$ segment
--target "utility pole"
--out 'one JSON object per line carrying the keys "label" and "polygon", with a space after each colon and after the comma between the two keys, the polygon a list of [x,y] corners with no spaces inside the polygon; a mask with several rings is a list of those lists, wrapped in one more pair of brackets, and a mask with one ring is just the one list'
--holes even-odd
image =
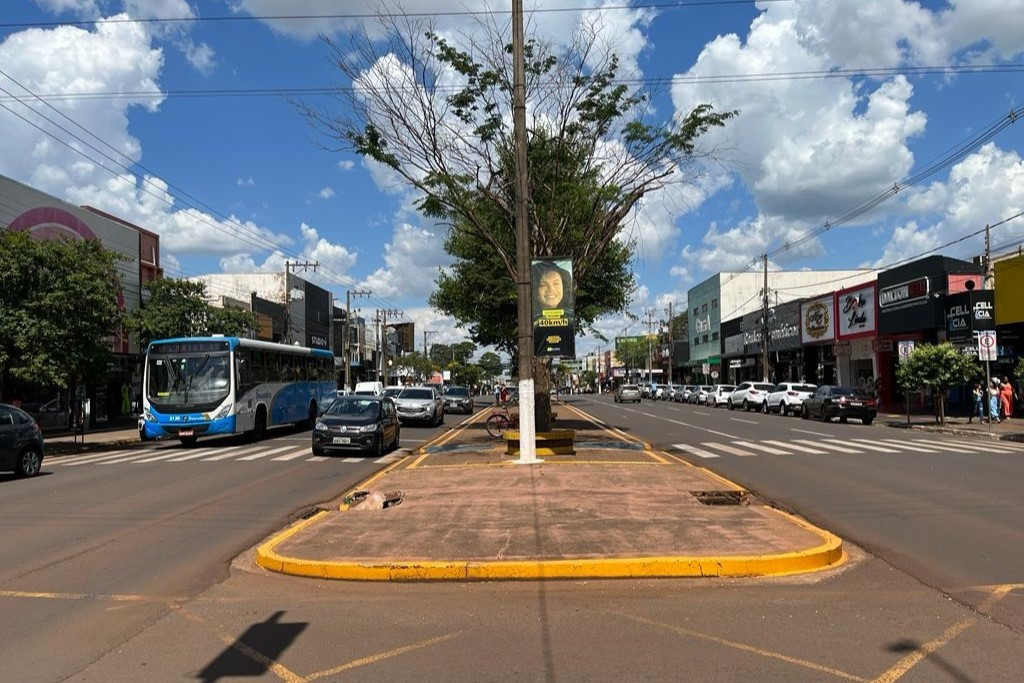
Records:
{"label": "utility pole", "polygon": [[[292,340],[291,319],[290,307],[291,303],[291,291],[289,281],[292,270],[301,268],[304,272],[311,268],[315,272],[319,266],[319,262],[294,262],[286,260],[285,265],[286,274],[284,284],[285,301],[284,312],[285,318],[284,343],[291,344]],[[305,339],[302,344],[305,345]]]}
{"label": "utility pole", "polygon": [[343,328],[344,334],[343,358],[345,374],[345,389],[351,389],[351,341],[350,337],[351,311],[351,301],[353,297],[370,297],[371,290],[346,290],[346,315]]}
{"label": "utility pole", "polygon": [[[994,280],[992,267],[990,233],[990,226],[986,223],[985,230],[985,247],[983,279],[983,289],[989,290],[993,288]],[[990,393],[992,386],[990,360],[985,360],[986,376],[986,384],[983,399],[984,403],[991,407]],[[988,426],[989,432],[991,432],[992,416],[990,413],[988,421]]]}
{"label": "utility pole", "polygon": [[674,368],[673,361],[674,342],[673,321],[673,305],[672,301],[669,301],[667,309],[668,321],[668,337],[669,341],[668,348],[668,384],[672,384],[673,380],[673,372]]}
{"label": "utility pole", "polygon": [[654,317],[654,309],[647,309],[645,312],[646,319],[644,323],[647,329],[648,354],[647,363],[647,368],[648,382],[653,384],[652,364],[653,360],[652,345],[651,340],[653,335]]}
{"label": "utility pole", "polygon": [[402,315],[402,312],[395,309],[377,309],[376,314],[376,321],[378,325],[379,361],[378,380],[383,374],[383,381],[386,386],[388,382],[387,363],[387,323],[388,317],[398,317]]}
{"label": "utility pole", "polygon": [[535,393],[533,372],[534,352],[532,305],[531,260],[532,255],[528,217],[528,192],[526,111],[523,0],[512,0],[513,89],[514,93],[513,115],[515,158],[515,208],[518,345],[520,420],[520,454],[519,463],[530,464],[541,462],[536,456],[536,441]]}
{"label": "utility pole", "polygon": [[768,317],[769,305],[768,274],[768,256],[766,252],[763,256],[764,282],[763,289],[762,326],[762,358],[764,381],[768,382],[771,375],[769,367],[769,321]]}

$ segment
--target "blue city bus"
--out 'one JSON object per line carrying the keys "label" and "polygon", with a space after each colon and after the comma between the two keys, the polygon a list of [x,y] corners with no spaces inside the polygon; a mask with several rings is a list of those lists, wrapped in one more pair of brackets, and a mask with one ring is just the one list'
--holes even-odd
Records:
{"label": "blue city bus", "polygon": [[143,414],[140,435],[144,440],[166,437],[176,438],[188,446],[204,436],[250,433],[260,439],[269,427],[299,423],[313,424],[320,409],[336,396],[334,355],[326,350],[214,335],[210,337],[181,338],[153,341],[147,347],[143,381]]}

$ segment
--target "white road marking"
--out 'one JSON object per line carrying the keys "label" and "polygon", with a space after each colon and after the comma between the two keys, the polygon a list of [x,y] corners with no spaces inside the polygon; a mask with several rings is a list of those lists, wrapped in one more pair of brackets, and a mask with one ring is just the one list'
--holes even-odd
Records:
{"label": "white road marking", "polygon": [[819,450],[805,445],[800,445],[779,441],[769,441],[760,442],[763,443],[780,446],[784,448],[789,448],[794,449],[802,453],[815,454],[824,454],[828,451]]}
{"label": "white road marking", "polygon": [[914,440],[902,441],[891,439],[883,439],[879,441],[884,444],[890,444],[896,447],[906,450],[929,453],[934,452],[934,448],[926,446],[916,445],[911,445]]}
{"label": "white road marking", "polygon": [[807,444],[813,447],[816,446],[839,452],[851,454],[858,454],[863,452],[828,443],[808,440],[797,439],[793,442]]}
{"label": "white road marking", "polygon": [[981,444],[970,444],[961,442],[932,440],[928,439],[915,439],[917,442],[929,444],[939,447],[954,448],[961,450],[965,450],[973,452],[992,452],[989,448]]}
{"label": "white road marking", "polygon": [[806,434],[828,438],[834,436],[834,434],[828,433],[822,433],[796,428],[789,428],[793,431]]}
{"label": "white road marking", "polygon": [[956,440],[952,440],[946,443],[957,446],[969,446],[979,448],[986,452],[991,452],[1012,453],[1019,452],[1019,449],[1005,442],[999,441],[993,441],[990,443],[972,443]]}
{"label": "white road marking", "polygon": [[704,442],[702,445],[706,447],[713,448],[724,451],[724,452],[742,457],[755,456],[756,454],[724,444],[713,442]]}
{"label": "white road marking", "polygon": [[697,447],[686,444],[673,444],[674,448],[684,451],[705,459],[717,458],[722,457],[719,455]]}
{"label": "white road marking", "polygon": [[325,461],[330,459],[329,457],[323,456],[314,456],[307,459],[307,462],[320,462]]}
{"label": "white road marking", "polygon": [[[296,446],[284,446],[281,447],[260,452],[239,458],[240,461],[251,461],[265,457],[274,454],[294,449]],[[210,458],[203,461],[206,462],[213,460],[215,458]],[[235,454],[227,454],[227,458],[233,455]],[[223,457],[225,456],[218,456],[218,459]]]}
{"label": "white road marking", "polygon": [[728,434],[707,428],[701,427],[677,420],[665,418],[667,421],[676,424],[683,426],[701,430],[720,436],[731,439],[738,439],[735,435]]}
{"label": "white road marking", "polygon": [[56,459],[56,462],[51,462],[55,466],[73,466],[83,464],[89,464],[103,460],[123,457],[128,454],[144,455],[153,452],[153,449],[123,450],[112,452],[99,453]]}
{"label": "white road marking", "polygon": [[759,422],[745,419],[732,417],[731,420],[734,421],[741,422],[749,424],[758,425],[761,423]]}
{"label": "white road marking", "polygon": [[230,450],[232,455],[236,456],[251,452],[262,448],[262,446],[249,447],[235,446],[228,449],[203,449],[178,458],[170,459],[166,462],[182,462],[197,459],[209,455],[210,452],[222,452]]}
{"label": "white road marking", "polygon": [[180,451],[170,451],[170,449],[163,449],[160,451],[152,451],[144,453],[140,452],[131,455],[127,455],[116,459],[111,459],[99,462],[91,463],[99,465],[107,465],[120,464],[137,460],[141,458],[147,458],[147,456],[152,456],[154,452],[162,452],[161,456],[156,456],[162,459],[180,453]]}
{"label": "white road marking", "polygon": [[705,416],[709,416],[711,414],[709,413],[708,413],[700,411],[694,411],[694,414],[699,415]]}
{"label": "white road marking", "polygon": [[[177,449],[167,454],[164,454],[139,460],[134,460],[134,464],[140,464],[172,459],[181,457],[181,451]],[[200,454],[205,455],[214,452],[218,452],[222,449],[212,448],[205,448],[194,452],[190,451],[190,457]]]}
{"label": "white road marking", "polygon": [[880,445],[879,442],[865,439],[851,439],[848,441],[839,441],[839,443],[849,443],[856,446],[879,452],[890,453],[898,453],[899,451],[888,444]]}
{"label": "white road marking", "polygon": [[296,452],[288,453],[271,459],[274,461],[289,461],[301,457],[310,453],[310,446],[303,446],[294,451]]}
{"label": "white road marking", "polygon": [[734,441],[733,443],[738,446],[751,448],[757,451],[761,451],[767,453],[777,455],[791,455],[791,451],[782,450],[764,445],[766,442],[755,443],[746,441]]}

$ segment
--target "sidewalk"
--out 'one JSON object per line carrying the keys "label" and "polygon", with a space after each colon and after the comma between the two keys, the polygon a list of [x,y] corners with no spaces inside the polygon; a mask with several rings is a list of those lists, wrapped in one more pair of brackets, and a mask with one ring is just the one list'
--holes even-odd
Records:
{"label": "sidewalk", "polygon": [[945,426],[940,426],[932,415],[911,414],[909,425],[906,414],[892,413],[881,413],[879,422],[884,422],[884,426],[888,427],[971,436],[983,439],[987,438],[997,440],[1024,441],[1024,418],[1019,417],[1006,419],[999,423],[980,422],[976,417],[969,423],[967,417],[958,416],[952,417],[947,416]]}
{"label": "sidewalk", "polygon": [[338,579],[399,581],[633,577],[768,576],[835,568],[846,559],[840,538],[765,505],[713,473],[665,453],[657,452],[627,433],[602,426],[569,404],[557,405],[557,429],[576,429],[576,455],[544,456],[543,464],[517,465],[518,456],[506,454],[504,442],[488,437],[483,422],[490,413],[487,409],[357,487],[369,495],[346,491],[339,504],[321,511],[268,540],[257,551],[257,563],[270,570],[296,575]]}

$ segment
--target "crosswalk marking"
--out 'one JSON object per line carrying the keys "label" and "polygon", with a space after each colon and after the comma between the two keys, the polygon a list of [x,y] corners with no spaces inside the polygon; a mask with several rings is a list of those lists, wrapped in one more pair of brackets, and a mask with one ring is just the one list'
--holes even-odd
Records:
{"label": "crosswalk marking", "polygon": [[141,458],[145,458],[159,452],[156,448],[154,450],[143,453],[138,451],[115,459],[109,459],[99,462],[95,462],[92,464],[103,465],[109,465],[120,464],[135,461]]}
{"label": "crosswalk marking", "polygon": [[122,457],[129,453],[142,454],[151,452],[150,449],[143,450],[123,450],[112,452],[75,456],[68,458],[62,458],[55,464],[58,466],[73,466],[85,464],[91,464],[103,460]]}
{"label": "crosswalk marking", "polygon": [[1012,453],[1019,452],[1020,449],[1007,442],[999,441],[994,441],[990,443],[980,444],[970,444],[960,441],[953,441],[949,443],[959,446],[968,446],[982,451],[991,452]]}
{"label": "crosswalk marking", "polygon": [[934,452],[934,447],[919,445],[910,445],[914,441],[910,440],[910,442],[891,439],[881,439],[880,442],[886,445],[890,445],[902,449],[917,452]]}
{"label": "crosswalk marking", "polygon": [[292,453],[288,453],[271,459],[274,461],[289,461],[304,456],[310,452],[309,447],[302,446]]}
{"label": "crosswalk marking", "polygon": [[792,450],[797,450],[802,453],[813,454],[824,454],[828,452],[804,445],[799,445],[778,441],[770,441],[763,441],[762,443],[788,448]]}
{"label": "crosswalk marking", "polygon": [[853,439],[848,442],[850,445],[862,447],[874,451],[886,453],[898,453],[899,449],[895,449],[889,444],[881,444],[877,441],[862,439]]}
{"label": "crosswalk marking", "polygon": [[927,439],[915,439],[919,442],[938,446],[942,446],[948,449],[951,448],[955,448],[959,450],[964,450],[976,452],[985,452],[988,450],[985,445],[975,444],[970,444],[959,442],[940,441]]}
{"label": "crosswalk marking", "polygon": [[233,455],[241,455],[261,448],[260,446],[250,447],[237,446],[226,449],[202,449],[198,451],[192,452],[187,455],[168,460],[168,462],[183,462],[198,459],[206,456],[213,451],[219,452],[223,450],[230,450]]}
{"label": "crosswalk marking", "polygon": [[350,463],[361,462],[365,459],[357,457],[356,457],[347,457],[349,458],[345,458],[341,461]]}
{"label": "crosswalk marking", "polygon": [[308,457],[307,462],[320,462],[325,461],[330,459],[329,457],[323,456],[313,456],[309,458]]}
{"label": "crosswalk marking", "polygon": [[714,442],[706,442],[701,445],[712,448],[742,457],[754,456],[757,454],[730,446]]}
{"label": "crosswalk marking", "polygon": [[[138,460],[134,460],[134,464],[142,464],[146,463],[173,459],[171,458],[181,459],[182,450],[178,449],[169,449],[168,453]],[[189,450],[189,455],[184,457],[191,458],[200,457],[200,454],[204,455],[220,450],[215,448],[208,448],[195,451]]]}
{"label": "crosswalk marking", "polygon": [[816,441],[799,439],[795,439],[793,442],[807,444],[813,447],[818,446],[834,451],[850,454],[858,454],[862,452],[859,451],[823,441]]}
{"label": "crosswalk marking", "polygon": [[764,441],[759,443],[755,443],[744,441],[733,441],[735,445],[775,455],[791,455],[792,452],[765,445],[770,442]]}
{"label": "crosswalk marking", "polygon": [[[238,458],[241,461],[251,461],[272,455],[272,454],[281,453],[285,451],[294,449],[295,445],[290,445],[256,453]],[[213,460],[211,459],[207,459],[203,462]]]}
{"label": "crosswalk marking", "polygon": [[690,453],[699,457],[708,459],[721,457],[719,455],[697,447],[686,444],[674,444],[673,447]]}

